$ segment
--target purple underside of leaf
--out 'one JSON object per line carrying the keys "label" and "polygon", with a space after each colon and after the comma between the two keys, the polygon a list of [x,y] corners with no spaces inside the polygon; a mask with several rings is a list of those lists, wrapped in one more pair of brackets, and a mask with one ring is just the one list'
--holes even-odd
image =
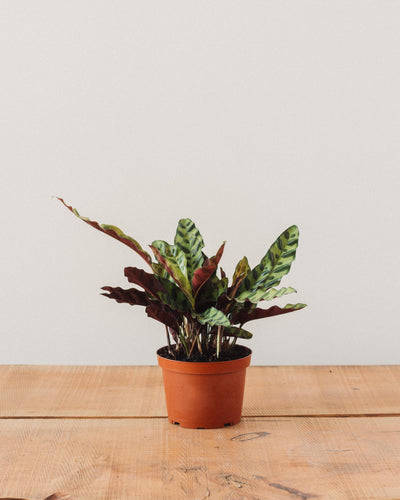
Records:
{"label": "purple underside of leaf", "polygon": [[254,320],[288,313],[300,310],[295,308],[290,308],[284,309],[278,306],[273,306],[267,309],[256,308],[248,314],[246,310],[239,311],[236,315],[235,313],[234,322],[236,324],[240,324],[242,325],[251,320]]}
{"label": "purple underside of leaf", "polygon": [[167,292],[163,286],[157,279],[154,275],[146,272],[144,270],[133,267],[126,267],[124,270],[124,274],[127,278],[130,283],[133,283],[141,287],[154,297],[157,298],[157,293],[161,292],[162,293]]}
{"label": "purple underside of leaf", "polygon": [[179,316],[167,306],[159,303],[152,303],[146,307],[146,312],[148,316],[166,325],[175,331],[178,330],[179,324]]}
{"label": "purple underside of leaf", "polygon": [[[116,239],[129,247],[137,253],[151,266],[152,263],[151,258],[147,253],[141,249],[132,241],[126,238],[124,238],[117,234],[114,230],[110,229],[104,229],[99,223],[95,221],[87,220],[79,216],[79,218],[91,226],[100,231]],[[67,205],[61,197],[57,199],[62,202],[66,208],[67,208],[75,215],[76,215],[72,206]]]}
{"label": "purple underside of leaf", "polygon": [[111,299],[113,299],[120,303],[127,303],[131,305],[138,305],[147,306],[150,302],[145,292],[143,292],[133,288],[129,289],[124,289],[117,287],[104,286],[102,289],[110,293],[103,293],[102,295]]}
{"label": "purple underside of leaf", "polygon": [[224,249],[225,243],[223,243],[215,256],[210,258],[205,261],[204,265],[196,270],[193,276],[192,282],[193,294],[195,296],[197,295],[200,289],[207,281],[213,274],[216,270],[219,262],[222,256]]}

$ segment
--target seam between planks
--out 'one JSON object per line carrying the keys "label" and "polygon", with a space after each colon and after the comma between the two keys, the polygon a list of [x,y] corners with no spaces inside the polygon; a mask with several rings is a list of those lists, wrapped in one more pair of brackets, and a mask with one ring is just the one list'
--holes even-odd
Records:
{"label": "seam between planks", "polygon": [[[286,414],[247,416],[241,417],[245,420],[257,420],[263,418],[271,419],[282,418],[371,418],[400,417],[400,413],[355,413],[353,414],[300,414],[296,415],[290,414]],[[19,419],[46,419],[50,420],[65,419],[104,419],[106,420],[113,419],[167,419],[167,416],[88,416],[73,416],[69,415],[49,416],[42,415],[28,416],[23,416],[19,415],[17,416],[0,416],[0,420]]]}

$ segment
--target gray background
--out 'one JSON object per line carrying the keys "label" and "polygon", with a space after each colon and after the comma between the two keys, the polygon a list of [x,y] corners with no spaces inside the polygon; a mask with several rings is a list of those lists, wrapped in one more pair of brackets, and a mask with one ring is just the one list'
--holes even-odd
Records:
{"label": "gray background", "polygon": [[119,226],[144,245],[161,238],[172,242],[178,218],[191,217],[202,232],[208,254],[213,255],[223,240],[228,240],[222,266],[230,277],[238,260],[245,254],[254,267],[277,236],[292,223],[300,226],[300,247],[291,272],[281,284],[294,286],[299,292],[294,300],[310,304],[300,312],[247,324],[255,337],[246,343],[254,350],[253,364],[352,364],[399,363],[400,357],[398,306],[399,288],[399,206],[400,58],[400,1],[254,1],[24,1],[0,1],[1,278],[0,363],[129,364],[154,364],[156,348],[165,344],[164,326],[146,317],[142,308],[112,302],[98,294],[102,285],[125,286],[124,266],[146,266],[133,251],[76,219],[52,195],[60,196],[92,219]]}

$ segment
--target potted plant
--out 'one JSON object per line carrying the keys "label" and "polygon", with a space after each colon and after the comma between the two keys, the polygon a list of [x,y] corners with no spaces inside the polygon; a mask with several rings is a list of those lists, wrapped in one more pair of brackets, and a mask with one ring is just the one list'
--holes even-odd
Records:
{"label": "potted plant", "polygon": [[103,286],[104,295],[121,303],[144,306],[147,315],[165,325],[167,345],[157,350],[158,363],[162,367],[169,422],[192,428],[215,428],[238,423],[241,417],[246,367],[250,364],[251,350],[237,343],[237,339],[250,339],[252,334],[242,327],[249,321],[296,311],[304,307],[303,303],[291,304],[281,307],[274,305],[266,309],[258,307],[259,302],[269,301],[287,294],[297,292],[293,287],[275,288],[289,271],[296,254],[299,233],[298,227],[294,225],[285,230],[275,241],[257,266],[251,269],[245,256],[238,262],[230,283],[221,267],[218,275],[217,271],[224,249],[225,241],[213,257],[207,257],[203,251],[204,245],[203,238],[193,222],[189,218],[179,220],[173,245],[161,240],[155,240],[150,246],[155,259],[141,247],[139,243],[115,226],[98,223],[80,215],[76,210],[58,198],[75,215],[93,227],[127,245],[144,259],[151,272],[134,267],[125,267],[124,273],[128,281],[135,286],[127,289],[117,287]]}

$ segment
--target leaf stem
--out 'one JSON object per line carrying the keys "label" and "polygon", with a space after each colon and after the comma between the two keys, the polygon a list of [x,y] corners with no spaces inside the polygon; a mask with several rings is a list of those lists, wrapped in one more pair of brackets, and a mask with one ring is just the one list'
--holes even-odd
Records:
{"label": "leaf stem", "polygon": [[169,354],[175,358],[175,354],[173,352],[171,347],[170,336],[169,332],[168,327],[169,326],[165,325],[167,340],[168,350]]}
{"label": "leaf stem", "polygon": [[183,334],[180,334],[179,336],[183,346],[185,350],[185,352],[188,358],[189,358],[189,352],[187,344],[185,340],[185,338]]}
{"label": "leaf stem", "polygon": [[217,337],[216,355],[216,356],[218,360],[220,355],[221,339],[221,334],[222,326],[218,326]]}
{"label": "leaf stem", "polygon": [[[199,336],[200,330],[198,330],[196,335],[192,343],[191,348],[189,354],[189,358],[192,354],[193,350],[195,346]],[[201,352],[201,347],[199,348],[200,352]],[[199,344],[198,344],[199,346],[201,345]]]}

